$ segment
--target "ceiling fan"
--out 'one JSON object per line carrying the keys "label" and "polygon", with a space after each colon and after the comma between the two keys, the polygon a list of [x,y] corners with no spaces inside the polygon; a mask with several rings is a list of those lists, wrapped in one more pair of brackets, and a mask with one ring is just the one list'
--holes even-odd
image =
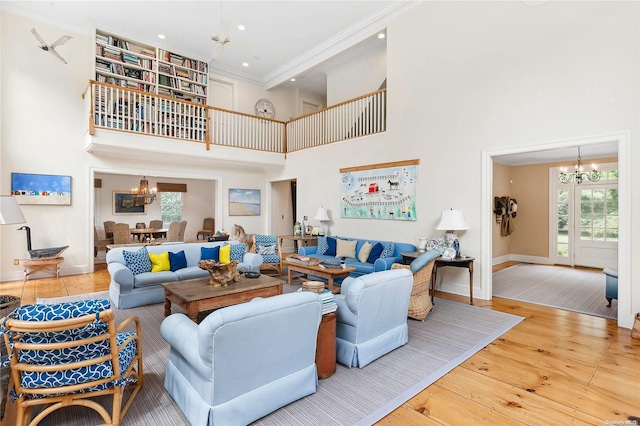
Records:
{"label": "ceiling fan", "polygon": [[55,50],[55,48],[64,44],[69,40],[73,38],[72,36],[65,35],[61,37],[50,45],[47,44],[43,39],[37,32],[35,28],[31,28],[31,32],[38,41],[39,41],[40,45],[39,47],[44,51],[48,51],[67,65],[67,61]]}
{"label": "ceiling fan", "polygon": [[221,19],[219,28],[218,33],[213,35],[211,38],[216,44],[213,54],[213,59],[219,58],[222,54],[224,50],[225,45],[229,43],[230,39],[228,33],[230,23],[227,20]]}

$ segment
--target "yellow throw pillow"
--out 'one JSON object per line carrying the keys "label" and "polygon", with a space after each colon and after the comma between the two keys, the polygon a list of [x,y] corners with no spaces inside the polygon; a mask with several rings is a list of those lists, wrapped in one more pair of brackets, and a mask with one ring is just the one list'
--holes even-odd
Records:
{"label": "yellow throw pillow", "polygon": [[356,249],[357,241],[355,240],[351,241],[339,239],[337,239],[336,257],[341,258],[339,257],[356,258]]}
{"label": "yellow throw pillow", "polygon": [[169,254],[170,253],[166,252],[158,254],[150,253],[149,257],[152,264],[152,268],[151,272],[170,271],[170,265]]}
{"label": "yellow throw pillow", "polygon": [[361,262],[367,262],[369,256],[373,246],[370,242],[366,241],[362,246],[358,254],[358,260]]}
{"label": "yellow throw pillow", "polygon": [[224,245],[226,246],[220,248],[219,255],[219,263],[224,264],[229,264],[231,260],[230,257],[231,245]]}

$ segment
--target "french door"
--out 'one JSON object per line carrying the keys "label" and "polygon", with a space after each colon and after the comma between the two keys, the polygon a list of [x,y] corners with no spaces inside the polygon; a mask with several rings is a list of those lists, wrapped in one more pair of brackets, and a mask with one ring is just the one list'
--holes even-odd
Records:
{"label": "french door", "polygon": [[574,266],[583,266],[599,268],[617,267],[618,227],[618,196],[616,163],[609,163],[600,171],[601,179],[597,182],[590,182],[562,184],[557,181],[558,168],[550,169],[550,254],[550,258],[553,263]]}

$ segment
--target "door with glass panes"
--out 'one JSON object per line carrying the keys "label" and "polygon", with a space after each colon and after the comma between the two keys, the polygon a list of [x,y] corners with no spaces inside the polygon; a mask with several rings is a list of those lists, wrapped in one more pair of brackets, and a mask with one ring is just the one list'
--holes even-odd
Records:
{"label": "door with glass panes", "polygon": [[[551,205],[555,206],[550,238],[552,247],[551,259],[554,263],[598,268],[617,267],[618,229],[618,207],[617,170],[613,169],[600,171],[601,179],[597,182],[584,182],[578,185],[574,182],[567,184],[553,182],[553,186]],[[609,167],[615,166],[612,162]]]}

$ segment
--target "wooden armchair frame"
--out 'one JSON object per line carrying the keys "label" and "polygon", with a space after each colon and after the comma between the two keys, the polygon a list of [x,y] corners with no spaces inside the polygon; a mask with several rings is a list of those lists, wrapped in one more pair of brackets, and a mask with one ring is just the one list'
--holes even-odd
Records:
{"label": "wooden armchair frame", "polygon": [[[140,320],[135,316],[129,318],[116,327],[113,312],[110,308],[99,313],[99,317],[94,313],[75,318],[51,321],[23,321],[7,317],[4,327],[7,332],[4,337],[7,348],[11,348],[12,357],[10,363],[11,374],[9,385],[10,392],[18,396],[15,401],[16,411],[16,426],[35,426],[52,412],[67,406],[82,406],[90,408],[97,412],[107,425],[119,425],[143,384],[143,371]],[[31,373],[44,374],[97,366],[109,361],[112,368],[112,375],[85,382],[60,386],[24,388],[22,384],[23,375]],[[23,351],[38,351],[43,354],[62,349],[70,350],[101,341],[108,341],[109,354],[67,363],[54,363],[47,365],[24,362],[19,362]],[[35,333],[62,333],[74,330],[85,330],[98,320],[106,324],[104,332],[89,338],[52,343],[26,343],[22,341],[25,336]],[[119,352],[135,340],[136,351],[126,371],[120,371]],[[101,404],[91,398],[110,394],[112,398],[111,413]],[[117,345],[117,334],[130,324],[135,325],[135,333],[131,333]],[[35,418],[31,419],[32,407],[45,405]],[[128,388],[133,389],[122,407],[124,391]]]}
{"label": "wooden armchair frame", "polygon": [[263,236],[274,237],[276,241],[276,254],[279,258],[279,260],[274,262],[269,261],[269,255],[263,255],[263,262],[261,266],[261,273],[263,270],[265,274],[274,275],[278,276],[282,275],[282,255],[281,240],[278,236],[274,235],[258,235],[254,234],[253,237],[251,252],[260,254],[258,251],[258,244],[256,240]]}

